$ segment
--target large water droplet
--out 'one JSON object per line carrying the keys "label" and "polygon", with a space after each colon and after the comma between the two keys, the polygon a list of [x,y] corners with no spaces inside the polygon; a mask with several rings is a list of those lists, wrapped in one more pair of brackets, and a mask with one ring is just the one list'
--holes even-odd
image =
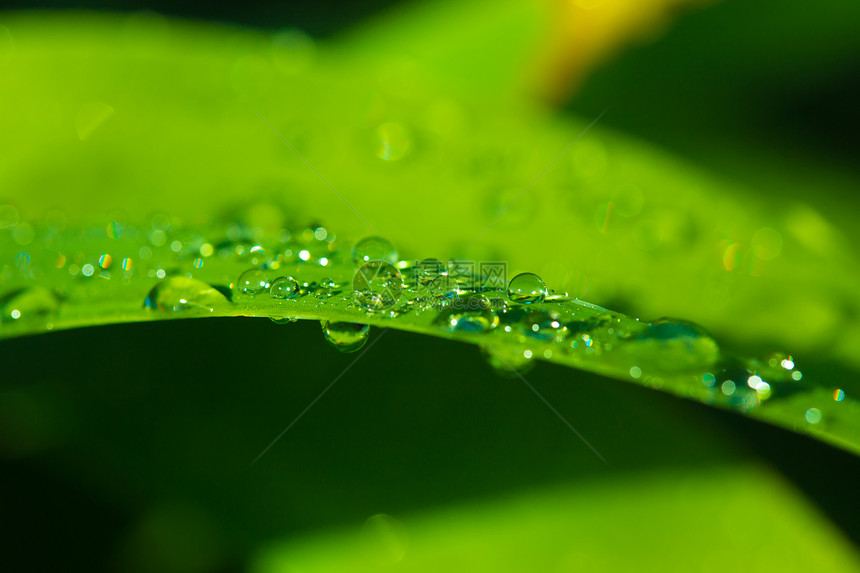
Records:
{"label": "large water droplet", "polygon": [[422,285],[427,285],[445,272],[446,266],[444,262],[438,259],[433,258],[429,258],[421,261],[414,265],[411,270],[415,283]]}
{"label": "large water droplet", "polygon": [[188,312],[193,311],[211,313],[218,309],[227,308],[230,304],[226,297],[218,290],[210,285],[197,280],[185,277],[172,277],[164,280],[151,289],[144,302],[144,306],[149,309],[167,312]]}
{"label": "large water droplet", "polygon": [[393,265],[397,263],[398,259],[398,253],[395,247],[387,239],[376,236],[372,236],[363,239],[356,244],[352,252],[354,263],[359,264],[377,261],[383,261]]}
{"label": "large water droplet", "polygon": [[254,296],[268,290],[271,284],[265,272],[257,269],[253,269],[243,272],[238,278],[236,287],[239,293],[245,296]]}
{"label": "large water droplet", "polygon": [[300,296],[300,287],[297,281],[292,277],[278,277],[271,283],[270,290],[270,296],[275,299],[292,299]]}
{"label": "large water droplet", "polygon": [[511,301],[525,304],[538,303],[543,302],[548,293],[547,287],[543,280],[537,275],[533,273],[521,273],[514,277],[510,282],[508,286],[508,296]]}
{"label": "large water droplet", "polygon": [[462,295],[454,301],[438,315],[434,322],[444,327],[451,332],[480,333],[489,331],[496,327],[499,321],[498,316],[493,312],[491,303],[486,297],[478,293]]}
{"label": "large water droplet", "polygon": [[460,286],[457,281],[446,274],[443,274],[431,281],[427,286],[432,296],[436,297],[439,303],[446,306],[453,301],[458,299],[460,291]]}
{"label": "large water droplet", "polygon": [[45,319],[57,311],[60,301],[52,291],[40,286],[34,286],[13,291],[0,298],[0,323],[22,323]]}
{"label": "large water droplet", "polygon": [[636,364],[646,370],[652,368],[672,372],[707,368],[716,363],[720,356],[719,347],[714,339],[701,327],[695,324],[680,320],[663,318],[649,325],[640,333],[619,347],[619,351],[636,357]]}
{"label": "large water droplet", "polygon": [[374,311],[383,311],[394,307],[402,295],[403,287],[403,281],[399,270],[388,262],[372,261],[363,264],[354,275],[353,288],[355,299],[365,310]]}
{"label": "large water droplet", "polygon": [[327,342],[338,350],[344,353],[354,352],[360,349],[367,341],[369,337],[369,325],[346,322],[321,321],[322,331]]}
{"label": "large water droplet", "polygon": [[534,361],[529,353],[526,353],[521,350],[508,348],[482,346],[481,351],[487,361],[496,372],[504,376],[514,378],[527,372],[534,367]]}
{"label": "large water droplet", "polygon": [[546,341],[563,338],[569,333],[557,313],[537,308],[523,307],[507,307],[497,311],[501,326],[508,332],[515,331],[535,339]]}

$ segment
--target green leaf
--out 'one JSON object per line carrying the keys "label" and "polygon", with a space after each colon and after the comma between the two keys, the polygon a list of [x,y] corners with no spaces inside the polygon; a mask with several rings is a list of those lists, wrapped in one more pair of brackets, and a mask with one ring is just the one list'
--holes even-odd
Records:
{"label": "green leaf", "polygon": [[[194,317],[239,316],[321,320],[333,345],[355,351],[365,333],[344,323],[403,330],[479,345],[500,372],[518,377],[536,360],[544,360],[639,384],[738,412],[858,452],[858,387],[851,380],[810,377],[798,355],[857,368],[857,258],[842,233],[808,203],[780,204],[674,159],[658,149],[590,123],[595,118],[565,119],[507,92],[488,100],[487,91],[509,83],[494,57],[487,54],[488,74],[463,83],[425,70],[446,68],[452,54],[434,64],[419,56],[411,61],[376,33],[328,48],[290,31],[276,36],[144,17],[16,15],[6,18],[0,106],[0,175],[4,184],[0,210],[0,338],[85,326]],[[487,273],[431,276],[437,283],[424,284],[418,263],[432,256],[444,261],[506,262],[508,279],[526,271],[537,272],[553,291],[544,300],[519,300]],[[565,521],[582,499],[564,494],[533,502],[550,522],[585,530],[588,521]],[[396,259],[385,249],[356,262],[352,251],[362,236],[385,236],[400,252]],[[418,538],[418,554],[440,545],[459,552],[442,519]],[[703,477],[702,507],[715,507],[735,477]],[[534,519],[503,506],[498,535],[519,535]],[[838,540],[806,539],[832,558],[834,570],[850,559]],[[481,508],[473,521],[462,519],[453,531],[472,534],[493,521],[493,509]],[[799,504],[785,508],[786,524],[815,519]],[[790,547],[801,534],[792,524],[776,536]],[[680,316],[704,325],[710,332],[682,320],[641,321],[634,317]],[[642,523],[654,508],[644,501],[636,510]],[[743,503],[758,497],[756,488],[738,494]],[[589,500],[588,515],[598,515],[601,505]],[[655,498],[667,488],[654,479]]]}

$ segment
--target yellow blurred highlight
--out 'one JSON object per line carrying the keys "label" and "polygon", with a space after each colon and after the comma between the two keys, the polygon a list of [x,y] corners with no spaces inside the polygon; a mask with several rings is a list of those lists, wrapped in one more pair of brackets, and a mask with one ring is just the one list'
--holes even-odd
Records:
{"label": "yellow blurred highlight", "polygon": [[629,43],[647,41],[661,35],[681,8],[690,5],[710,5],[716,0],[549,0],[552,15],[537,67],[537,76],[534,80],[539,97],[552,103],[559,103],[575,92],[589,73]]}
{"label": "yellow blurred highlight", "polygon": [[741,245],[738,243],[731,243],[725,250],[722,258],[723,268],[728,271],[731,271],[737,268],[741,260]]}

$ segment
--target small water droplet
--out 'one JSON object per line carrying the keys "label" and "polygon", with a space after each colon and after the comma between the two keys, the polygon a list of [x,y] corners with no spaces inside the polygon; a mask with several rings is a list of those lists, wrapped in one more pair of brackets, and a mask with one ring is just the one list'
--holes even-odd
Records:
{"label": "small water droplet", "polygon": [[451,332],[478,333],[488,332],[497,326],[499,322],[498,316],[493,312],[491,303],[486,297],[478,293],[472,293],[461,296],[455,300],[438,315],[434,322]]}
{"label": "small water droplet", "polygon": [[33,286],[12,291],[0,298],[0,323],[29,323],[33,321],[46,319],[57,311],[60,303],[59,298],[51,291],[41,286]]}
{"label": "small water droplet", "polygon": [[548,293],[547,287],[543,280],[537,275],[533,273],[521,273],[513,278],[509,283],[508,288],[508,296],[511,301],[524,304],[538,303],[543,302]]}
{"label": "small water droplet", "polygon": [[270,288],[270,296],[275,299],[291,299],[296,298],[301,295],[299,283],[293,277],[289,276],[287,277],[279,277],[272,281]]}
{"label": "small water droplet", "polygon": [[385,238],[376,236],[372,236],[363,239],[356,244],[352,251],[353,261],[358,264],[377,261],[384,262],[394,265],[398,262],[398,253],[395,247]]}
{"label": "small water droplet", "polygon": [[270,288],[270,282],[265,272],[257,269],[252,269],[242,273],[238,278],[236,287],[239,293],[243,295],[252,297],[266,291]]}
{"label": "small water droplet", "polygon": [[354,275],[353,282],[353,289],[355,300],[367,311],[383,311],[394,307],[401,297],[403,289],[403,281],[399,270],[390,263],[378,261],[371,261],[363,264]]}
{"label": "small water droplet", "polygon": [[322,331],[327,342],[332,346],[341,352],[346,353],[355,352],[365,345],[369,337],[370,325],[345,322],[321,321],[321,325]]}
{"label": "small water droplet", "polygon": [[184,312],[195,311],[211,313],[218,309],[230,307],[230,303],[221,291],[208,284],[197,280],[185,277],[171,277],[160,282],[151,289],[144,302],[144,307],[154,310],[166,312]]}

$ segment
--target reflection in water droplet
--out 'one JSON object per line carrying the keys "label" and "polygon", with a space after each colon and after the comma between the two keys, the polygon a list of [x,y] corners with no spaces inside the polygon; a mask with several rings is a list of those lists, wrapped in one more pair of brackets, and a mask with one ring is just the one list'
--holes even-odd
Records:
{"label": "reflection in water droplet", "polygon": [[321,321],[321,327],[325,338],[328,343],[338,350],[344,353],[354,352],[360,349],[368,341],[370,328],[369,325],[346,322]]}
{"label": "reflection in water droplet", "polygon": [[473,293],[460,296],[455,300],[436,317],[434,323],[442,326],[447,330],[451,332],[479,333],[488,332],[497,326],[499,322],[498,316],[493,312],[491,303],[486,297],[478,293]]}
{"label": "reflection in water droplet", "polygon": [[228,308],[230,304],[226,297],[218,290],[210,285],[197,280],[185,277],[172,277],[164,280],[151,289],[144,302],[144,307],[154,310],[166,312],[182,312],[195,311],[211,313],[218,309]]}
{"label": "reflection in water droplet", "polygon": [[278,277],[271,283],[270,290],[270,296],[275,299],[291,299],[300,296],[300,288],[298,282],[292,277]]}
{"label": "reflection in water droplet", "polygon": [[5,323],[9,322],[22,323],[43,320],[49,317],[57,311],[60,301],[54,293],[44,287],[33,286],[28,288],[18,289],[0,297],[0,322]]}
{"label": "reflection in water droplet", "polygon": [[239,293],[245,296],[254,296],[268,290],[270,286],[270,283],[265,272],[257,269],[251,269],[241,274],[238,279],[236,287]]}
{"label": "reflection in water droplet", "polygon": [[511,301],[523,304],[530,304],[543,302],[548,293],[547,287],[543,280],[537,275],[533,273],[522,273],[512,278],[508,286],[508,296]]}
{"label": "reflection in water droplet", "polygon": [[403,287],[403,281],[399,270],[388,262],[372,261],[363,264],[354,275],[353,284],[354,299],[366,310],[371,311],[382,311],[394,307],[402,295]]}
{"label": "reflection in water droplet", "polygon": [[393,265],[397,263],[398,259],[398,253],[395,247],[385,238],[376,236],[372,236],[363,239],[356,244],[352,251],[353,261],[357,264],[376,261],[383,261]]}

